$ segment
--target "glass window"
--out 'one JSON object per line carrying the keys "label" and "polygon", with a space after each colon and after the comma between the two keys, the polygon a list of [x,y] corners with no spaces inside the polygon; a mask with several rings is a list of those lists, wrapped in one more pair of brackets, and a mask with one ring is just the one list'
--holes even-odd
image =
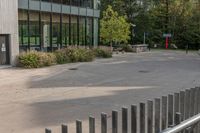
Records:
{"label": "glass window", "polygon": [[62,46],[65,47],[69,45],[69,16],[67,15],[63,15],[62,20]]}
{"label": "glass window", "polygon": [[89,6],[88,7],[93,9],[93,3],[94,5],[93,0],[88,0],[88,4]]}
{"label": "glass window", "polygon": [[78,42],[78,35],[77,32],[78,34],[77,30],[78,32],[77,24],[77,16],[71,16],[71,28],[70,26],[71,30],[71,44],[77,46]]}
{"label": "glass window", "polygon": [[94,47],[97,47],[98,45],[98,39],[99,29],[99,25],[98,20],[99,22],[98,18],[92,18],[94,19],[93,24],[93,32],[94,40],[93,38],[94,42]]}
{"label": "glass window", "polygon": [[41,16],[41,25],[42,39],[42,47],[43,51],[51,51],[50,40],[50,13],[42,13]]}
{"label": "glass window", "polygon": [[93,0],[95,1],[91,0],[41,0],[44,2],[51,2],[52,1],[54,3],[60,4],[61,3],[66,5],[79,6],[84,7],[93,8],[93,6],[96,6],[98,1],[100,0]]}
{"label": "glass window", "polygon": [[60,4],[61,2],[61,0],[52,0],[53,3],[57,3]]}
{"label": "glass window", "polygon": [[80,17],[79,20],[79,43],[81,46],[85,46],[86,42],[85,41],[86,36],[85,38],[86,32],[86,28],[85,23],[86,25],[85,21],[86,21],[85,17]]}
{"label": "glass window", "polygon": [[66,5],[70,5],[70,0],[62,0],[62,3]]}
{"label": "glass window", "polygon": [[19,39],[20,51],[26,51],[28,48],[28,11],[26,10],[19,10],[19,15],[18,13],[19,19]]}
{"label": "glass window", "polygon": [[55,12],[52,16],[52,44],[53,50],[55,50],[59,49],[61,45],[60,34],[60,14],[55,14]]}
{"label": "glass window", "polygon": [[86,38],[87,44],[88,46],[92,46],[93,44],[93,22],[92,18],[87,18],[87,33]]}
{"label": "glass window", "polygon": [[80,0],[71,0],[71,5],[74,6],[79,6],[80,4]]}
{"label": "glass window", "polygon": [[93,0],[80,0],[80,4],[82,8],[83,7],[93,8],[93,4],[92,6],[93,2]]}
{"label": "glass window", "polygon": [[94,2],[94,9],[98,10],[99,8],[100,0],[96,0],[92,1]]}
{"label": "glass window", "polygon": [[39,13],[37,12],[30,12],[29,16],[30,20],[29,24],[30,34],[29,32],[30,42],[30,46],[35,48],[33,49],[35,50],[40,50],[40,37],[39,22]]}
{"label": "glass window", "polygon": [[46,2],[51,2],[51,0],[40,0]]}

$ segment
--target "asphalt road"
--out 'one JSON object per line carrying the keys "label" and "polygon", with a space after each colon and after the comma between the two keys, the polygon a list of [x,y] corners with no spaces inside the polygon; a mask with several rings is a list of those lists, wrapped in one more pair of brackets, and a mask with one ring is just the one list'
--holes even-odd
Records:
{"label": "asphalt road", "polygon": [[[156,51],[149,53],[117,55],[112,59],[102,60],[98,60],[92,63],[86,63],[70,68],[73,70],[67,69],[62,71],[48,77],[31,82],[30,88],[33,89],[46,88],[48,92],[48,88],[69,88],[77,87],[79,88],[70,90],[70,93],[80,92],[78,97],[70,99],[55,100],[35,103],[31,104],[34,108],[40,124],[44,124],[46,126],[51,126],[60,122],[61,121],[70,123],[75,121],[76,119],[87,120],[88,115],[91,114],[98,118],[99,118],[101,112],[106,112],[111,115],[111,110],[114,109],[120,110],[122,106],[130,107],[131,104],[137,104],[140,102],[144,102],[149,99],[151,99],[165,95],[171,94],[178,91],[197,86],[200,84],[200,57],[195,53],[187,55],[183,52],[179,51],[178,52],[172,51]],[[41,113],[47,111],[50,110],[58,114],[53,115],[48,113],[47,114]],[[107,92],[104,95],[103,92]]]}
{"label": "asphalt road", "polygon": [[174,91],[175,88],[180,89],[193,86],[197,84],[199,80],[200,60],[199,56],[195,52],[187,56],[184,52],[178,51],[155,51],[151,53],[131,54],[117,55],[112,59],[100,60],[90,63],[84,63],[69,69],[59,71],[51,76],[45,78],[40,80],[34,81],[31,84],[30,88],[38,88],[67,87],[105,87],[136,86],[154,86],[162,90],[167,89],[169,93],[169,91]]}

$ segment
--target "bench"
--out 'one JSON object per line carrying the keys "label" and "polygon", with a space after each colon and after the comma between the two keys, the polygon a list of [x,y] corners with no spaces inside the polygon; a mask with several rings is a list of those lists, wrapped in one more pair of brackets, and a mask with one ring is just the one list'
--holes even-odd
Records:
{"label": "bench", "polygon": [[148,45],[144,44],[141,44],[137,45],[132,45],[133,51],[137,53],[144,52],[148,51]]}

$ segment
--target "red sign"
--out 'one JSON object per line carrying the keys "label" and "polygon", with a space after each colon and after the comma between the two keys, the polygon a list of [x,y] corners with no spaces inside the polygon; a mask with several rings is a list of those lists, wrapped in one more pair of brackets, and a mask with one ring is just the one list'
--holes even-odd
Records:
{"label": "red sign", "polygon": [[169,39],[170,38],[166,37],[166,49],[168,49],[169,43]]}

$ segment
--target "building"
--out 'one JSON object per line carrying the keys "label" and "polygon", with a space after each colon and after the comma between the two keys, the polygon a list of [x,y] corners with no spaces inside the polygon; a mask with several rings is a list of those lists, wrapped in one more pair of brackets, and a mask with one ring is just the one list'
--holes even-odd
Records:
{"label": "building", "polygon": [[99,20],[100,12],[98,8],[99,3],[98,0],[0,0],[0,65],[9,64],[15,65],[16,57],[19,53],[19,52],[31,50],[44,51],[53,51],[63,47],[72,46],[70,45],[79,46],[83,46],[94,47],[98,45]]}

